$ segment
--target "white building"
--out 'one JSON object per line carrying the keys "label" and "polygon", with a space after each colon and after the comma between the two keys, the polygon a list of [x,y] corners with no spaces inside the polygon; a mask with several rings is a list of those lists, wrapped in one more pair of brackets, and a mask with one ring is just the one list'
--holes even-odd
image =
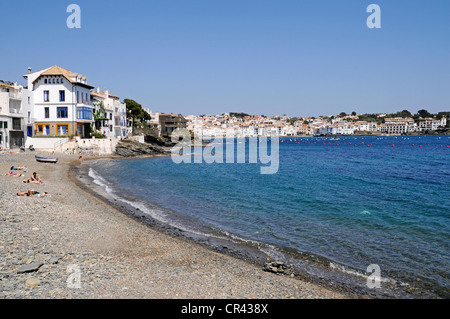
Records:
{"label": "white building", "polygon": [[424,120],[419,122],[419,130],[421,131],[436,130],[440,127],[445,127],[447,122],[446,121],[446,117],[442,117],[442,119],[441,120],[437,120],[432,118],[427,118]]}
{"label": "white building", "polygon": [[400,135],[406,133],[410,133],[416,131],[417,126],[412,118],[385,118],[385,122],[381,124],[380,129],[381,133],[387,134]]}
{"label": "white building", "polygon": [[95,108],[94,112],[101,118],[95,122],[96,129],[108,137],[123,138],[127,136],[126,104],[120,102],[119,97],[110,94],[108,90],[102,93],[98,87],[95,91],[90,92],[92,104]]}
{"label": "white building", "polygon": [[377,124],[376,122],[358,121],[356,122],[355,123],[355,130],[359,131],[372,132],[378,131],[377,130]]}
{"label": "white building", "polygon": [[58,66],[54,66],[37,72],[32,73],[30,68],[28,74],[23,76],[28,80],[28,89],[30,92],[24,101],[27,111],[26,117],[27,125],[31,128],[31,132],[27,131],[27,136],[52,136],[57,137],[73,135],[77,135],[81,137],[90,137],[91,128],[94,121],[90,92],[94,88],[87,84],[86,77]]}
{"label": "white building", "polygon": [[11,86],[0,82],[0,147],[3,149],[17,148],[25,144],[24,124],[22,104],[22,93],[23,87],[15,83]]}

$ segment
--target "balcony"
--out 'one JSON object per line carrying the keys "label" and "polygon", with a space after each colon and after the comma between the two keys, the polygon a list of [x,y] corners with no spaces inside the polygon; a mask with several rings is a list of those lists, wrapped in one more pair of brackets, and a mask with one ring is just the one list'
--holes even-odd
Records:
{"label": "balcony", "polygon": [[20,92],[9,92],[9,95],[10,99],[21,100],[22,98],[22,93]]}
{"label": "balcony", "polygon": [[17,107],[10,106],[9,109],[9,113],[12,115],[22,115],[22,111],[20,107],[21,106]]}
{"label": "balcony", "polygon": [[93,121],[93,111],[91,107],[77,107],[77,120],[88,121]]}
{"label": "balcony", "polygon": [[89,101],[79,100],[81,101],[77,101],[77,105],[79,106],[83,105],[91,107],[94,107],[94,104],[90,101]]}

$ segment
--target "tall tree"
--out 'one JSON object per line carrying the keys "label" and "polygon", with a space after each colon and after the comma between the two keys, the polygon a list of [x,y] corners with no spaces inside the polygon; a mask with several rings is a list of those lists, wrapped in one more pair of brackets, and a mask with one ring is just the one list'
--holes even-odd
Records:
{"label": "tall tree", "polygon": [[432,117],[432,114],[427,111],[428,110],[423,109],[418,111],[418,115],[423,118]]}
{"label": "tall tree", "polygon": [[406,110],[404,110],[400,112],[399,111],[399,116],[402,117],[412,117],[412,115],[409,111],[405,109]]}
{"label": "tall tree", "polygon": [[149,120],[151,120],[151,117],[149,113],[143,109],[142,105],[135,101],[131,99],[125,99],[124,102],[126,104],[127,110],[127,117],[132,119],[133,125],[134,126],[136,125],[136,121],[143,123]]}

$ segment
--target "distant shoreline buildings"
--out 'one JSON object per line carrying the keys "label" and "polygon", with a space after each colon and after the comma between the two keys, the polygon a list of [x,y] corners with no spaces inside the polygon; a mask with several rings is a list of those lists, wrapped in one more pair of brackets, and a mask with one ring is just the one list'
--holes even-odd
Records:
{"label": "distant shoreline buildings", "polygon": [[368,115],[342,113],[336,116],[318,117],[259,116],[242,113],[225,113],[201,116],[163,113],[153,113],[144,109],[152,118],[141,123],[143,131],[133,128],[134,120],[127,118],[127,105],[107,90],[102,91],[87,83],[87,77],[56,65],[36,72],[29,68],[28,73],[22,76],[28,81],[26,87],[10,82],[0,81],[0,149],[10,149],[33,144],[39,148],[54,149],[72,140],[84,140],[82,144],[91,145],[85,147],[99,147],[88,143],[84,139],[106,138],[113,142],[137,134],[146,134],[145,129],[153,135],[169,137],[178,128],[186,128],[198,138],[254,137],[317,136],[366,134],[370,135],[385,134],[390,135],[413,134],[419,132],[430,132],[447,129],[447,117],[450,112],[442,112],[438,118],[423,110],[420,117],[405,111],[398,113],[403,116],[391,116],[381,113]]}
{"label": "distant shoreline buildings", "polygon": [[218,115],[204,115],[200,116],[190,115],[184,117],[188,120],[187,127],[192,133],[201,138],[224,138],[233,136],[237,137],[302,136],[300,135],[313,136],[342,135],[366,134],[371,135],[383,134],[390,135],[399,135],[418,132],[435,131],[441,128],[445,128],[447,124],[446,116],[442,116],[439,120],[432,118],[421,118],[417,121],[411,118],[396,117],[392,118],[386,117],[386,114],[378,114],[379,121],[367,121],[359,120],[358,114],[352,115],[326,117],[307,117],[291,118],[287,116],[282,117],[278,116],[271,117],[246,115],[237,117],[231,113],[222,113]]}

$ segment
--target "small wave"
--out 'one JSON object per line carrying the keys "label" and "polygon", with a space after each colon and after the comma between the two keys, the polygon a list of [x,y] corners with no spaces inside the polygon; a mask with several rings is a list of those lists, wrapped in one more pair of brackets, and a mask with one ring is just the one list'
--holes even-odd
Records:
{"label": "small wave", "polygon": [[88,174],[88,176],[92,178],[94,183],[98,185],[106,191],[109,195],[113,195],[113,193],[112,188],[108,185],[109,183],[94,170],[91,168],[90,167]]}
{"label": "small wave", "polygon": [[111,197],[131,206],[136,209],[143,212],[144,214],[148,215],[157,220],[163,222],[167,222],[167,220],[162,212],[153,209],[149,209],[143,202],[135,201],[131,201],[124,198],[118,195],[117,194],[110,185],[108,181],[107,181],[94,170],[95,169],[89,168],[88,176],[92,178],[94,183],[96,184],[106,191]]}
{"label": "small wave", "polygon": [[225,239],[231,239],[238,243],[245,243],[250,244],[257,247],[259,250],[272,259],[276,259],[276,260],[284,262],[286,258],[286,256],[281,252],[279,250],[276,246],[249,239],[245,239],[241,237],[235,235],[222,230],[226,237]]}
{"label": "small wave", "polygon": [[[330,268],[338,270],[344,273],[360,277],[367,279],[369,276],[357,270],[346,268],[345,266],[330,262]],[[397,281],[392,279],[386,278],[382,276],[380,276],[380,282],[393,284],[397,284]],[[405,283],[400,283],[400,285],[405,286],[409,285]]]}
{"label": "small wave", "polygon": [[189,233],[205,237],[216,237],[220,239],[224,239],[223,238],[202,232],[200,232],[192,228],[177,222],[169,218],[162,210],[149,208],[145,202],[128,200],[124,198],[117,194],[105,179],[97,173],[94,169],[90,168],[88,174],[88,176],[92,178],[94,183],[96,184],[106,191],[111,197],[128,205],[134,208],[157,221],[167,225]]}

